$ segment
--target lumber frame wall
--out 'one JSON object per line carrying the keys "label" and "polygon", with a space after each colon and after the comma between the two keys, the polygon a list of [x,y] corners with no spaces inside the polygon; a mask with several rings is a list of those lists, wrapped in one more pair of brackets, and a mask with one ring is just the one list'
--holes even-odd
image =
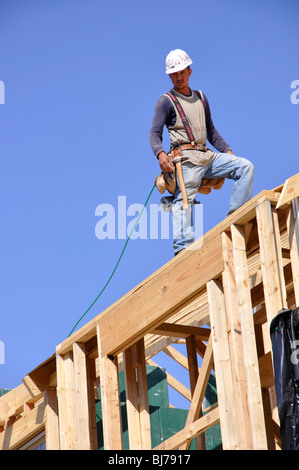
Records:
{"label": "lumber frame wall", "polygon": [[[146,370],[146,364],[154,364],[152,358],[162,350],[175,361],[178,366],[189,370],[190,382],[189,390],[168,374],[168,383],[191,402],[184,429],[159,445],[155,450],[188,449],[192,439],[196,438],[197,449],[204,449],[204,432],[220,420],[223,449],[276,449],[280,447],[280,435],[275,392],[269,331],[270,322],[282,307],[293,308],[299,305],[299,174],[289,179],[281,186],[271,191],[263,191],[196,242],[95,318],[57,346],[55,354],[25,377],[21,385],[0,398],[0,449],[18,449],[28,440],[45,430],[47,449],[97,449],[95,409],[95,394],[99,382],[101,387],[104,443],[105,449],[118,450],[123,448],[118,378],[120,369],[125,371],[127,410],[130,449],[151,449],[150,425]],[[202,413],[203,400],[211,371],[215,372],[217,385],[218,403]],[[186,342],[186,356],[179,353],[171,344]],[[198,355],[202,357],[202,365],[198,368]]]}

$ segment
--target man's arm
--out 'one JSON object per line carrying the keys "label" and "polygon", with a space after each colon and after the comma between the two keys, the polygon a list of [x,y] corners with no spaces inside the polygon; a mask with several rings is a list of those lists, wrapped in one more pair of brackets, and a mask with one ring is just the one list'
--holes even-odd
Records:
{"label": "man's arm", "polygon": [[228,144],[222,137],[216,129],[212,120],[210,108],[208,100],[205,94],[203,93],[204,102],[205,108],[206,118],[207,136],[208,140],[215,149],[222,153],[233,153],[230,148]]}
{"label": "man's arm", "polygon": [[155,107],[155,112],[152,123],[149,135],[150,144],[152,148],[153,152],[159,160],[159,164],[162,171],[169,172],[173,170],[173,166],[171,163],[171,159],[165,152],[162,144],[163,138],[163,133],[164,125],[170,125],[173,118],[171,115],[171,104],[169,100],[165,97],[161,96],[158,101]]}

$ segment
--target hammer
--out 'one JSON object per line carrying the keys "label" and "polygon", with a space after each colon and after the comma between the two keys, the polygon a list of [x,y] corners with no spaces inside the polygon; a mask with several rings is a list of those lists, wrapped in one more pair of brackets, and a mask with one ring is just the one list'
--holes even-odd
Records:
{"label": "hammer", "polygon": [[186,190],[183,178],[182,169],[182,162],[188,159],[188,157],[180,156],[173,158],[172,162],[176,167],[179,184],[182,192],[183,200],[183,209],[186,210],[188,209],[188,202]]}

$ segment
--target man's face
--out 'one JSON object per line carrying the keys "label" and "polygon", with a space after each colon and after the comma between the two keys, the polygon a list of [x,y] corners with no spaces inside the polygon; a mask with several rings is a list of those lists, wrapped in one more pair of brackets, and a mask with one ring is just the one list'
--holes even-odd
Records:
{"label": "man's face", "polygon": [[181,89],[188,87],[188,83],[192,70],[187,68],[186,68],[181,71],[170,74],[169,75],[175,89],[179,91]]}

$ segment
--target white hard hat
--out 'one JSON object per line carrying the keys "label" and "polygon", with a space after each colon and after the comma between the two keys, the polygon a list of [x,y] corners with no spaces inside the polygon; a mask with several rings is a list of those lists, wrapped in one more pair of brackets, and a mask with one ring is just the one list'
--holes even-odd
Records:
{"label": "white hard hat", "polygon": [[173,50],[167,55],[166,60],[166,74],[169,74],[177,72],[182,70],[186,68],[190,65],[192,64],[192,60],[190,58],[187,53],[180,49],[175,49],[177,50]]}

